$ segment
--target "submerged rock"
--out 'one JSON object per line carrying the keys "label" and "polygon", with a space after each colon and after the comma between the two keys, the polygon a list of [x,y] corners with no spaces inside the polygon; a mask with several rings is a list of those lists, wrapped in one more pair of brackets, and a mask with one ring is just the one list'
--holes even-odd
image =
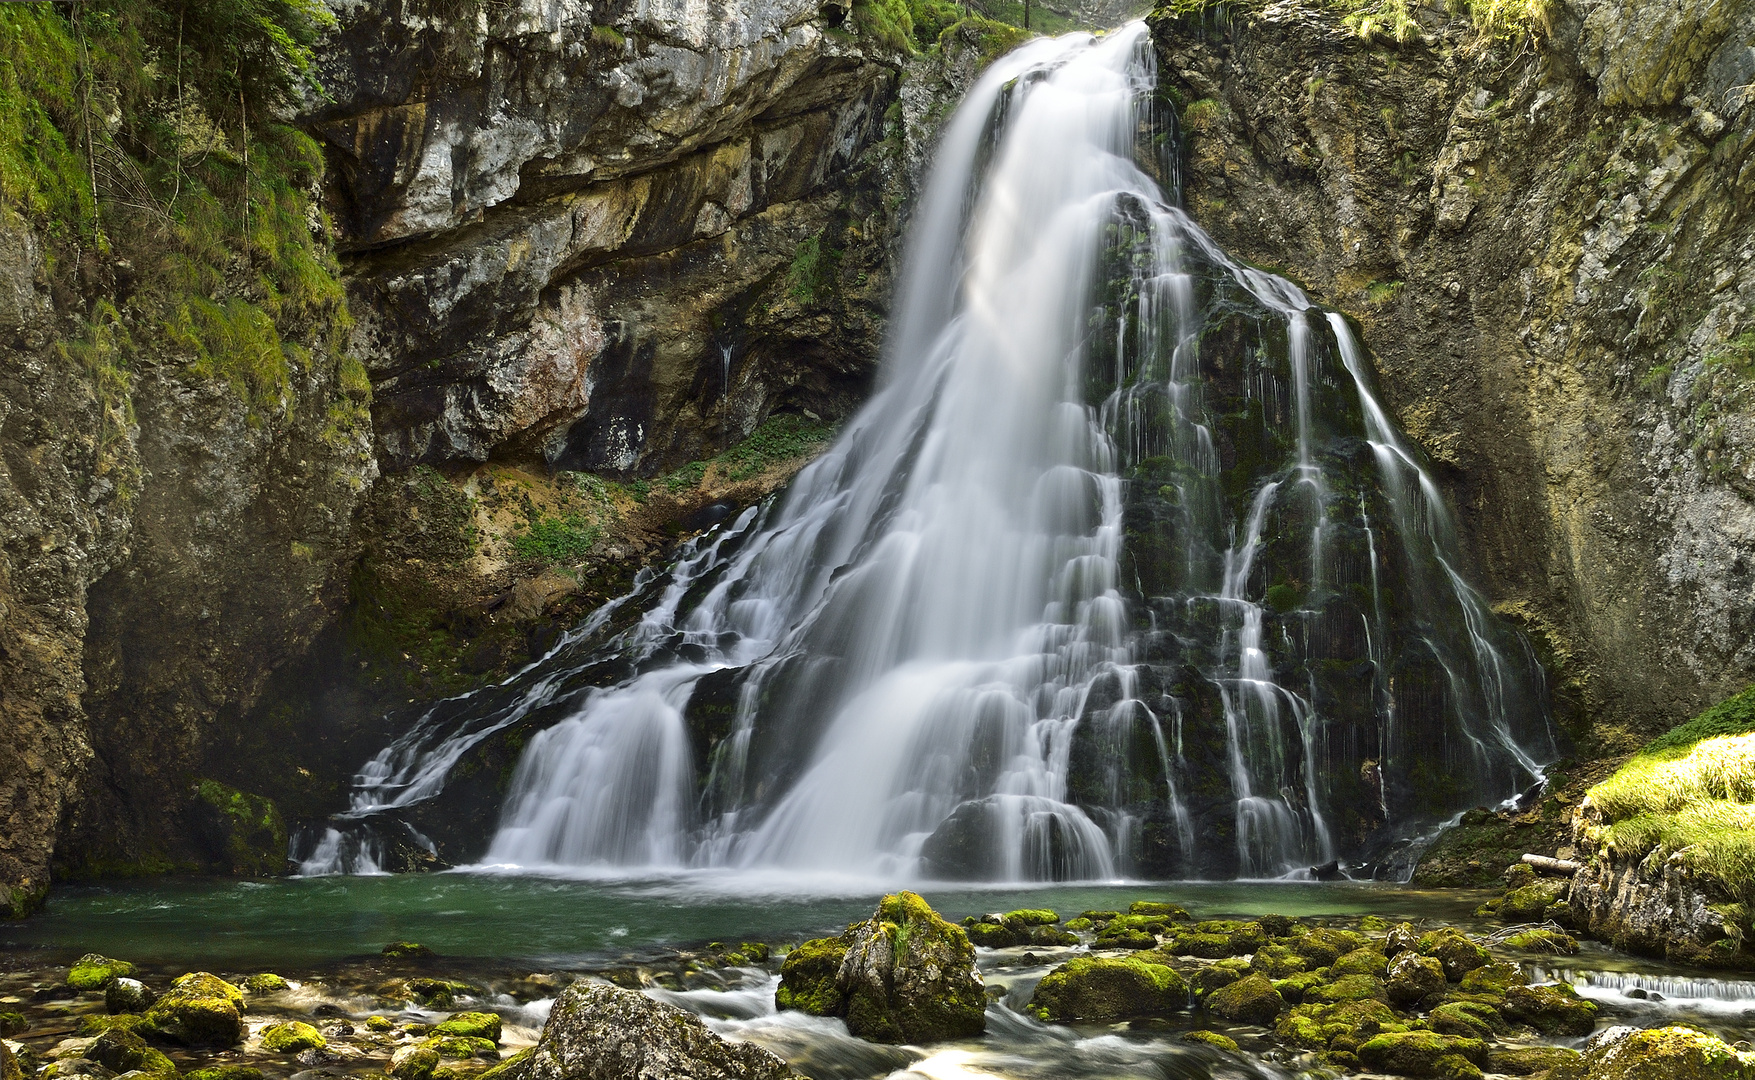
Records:
{"label": "submerged rock", "polygon": [[524,1074],[531,1080],[792,1080],[797,1076],[781,1059],[753,1044],[728,1042],[711,1031],[695,1017],[636,992],[606,985],[580,982],[571,986],[559,997]]}
{"label": "submerged rock", "polygon": [[1744,1080],[1755,1078],[1755,1053],[1736,1050],[1718,1038],[1690,1028],[1675,1026],[1643,1030],[1626,1027],[1611,1028],[1598,1035],[1576,1058],[1560,1063],[1550,1074],[1550,1080]]}
{"label": "submerged rock", "polygon": [[1136,957],[1079,957],[1059,966],[1041,980],[1027,1009],[1040,1020],[1106,1022],[1168,1016],[1188,1006],[1188,988],[1180,974],[1167,966],[1148,963]]}
{"label": "submerged rock", "polygon": [[146,1027],[165,1038],[188,1045],[230,1046],[242,1042],[244,1034],[242,1018],[244,998],[239,988],[207,972],[196,972],[179,977],[172,986],[146,1013]]}

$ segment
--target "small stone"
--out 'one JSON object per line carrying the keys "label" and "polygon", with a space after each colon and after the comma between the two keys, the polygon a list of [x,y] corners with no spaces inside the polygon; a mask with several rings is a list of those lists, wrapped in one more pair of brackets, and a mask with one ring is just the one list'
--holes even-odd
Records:
{"label": "small stone", "polygon": [[79,959],[71,968],[67,980],[67,985],[76,991],[90,991],[103,989],[112,979],[132,975],[135,969],[133,964],[123,961],[113,960],[98,954],[87,954]]}
{"label": "small stone", "polygon": [[326,1037],[311,1025],[297,1021],[268,1025],[262,1032],[262,1047],[270,1053],[287,1054],[297,1054],[303,1051],[324,1048],[327,1044]]}
{"label": "small stone", "polygon": [[485,1039],[495,1043],[500,1040],[502,1032],[502,1019],[496,1014],[480,1012],[460,1012],[453,1015],[433,1028],[433,1034],[471,1037]]}
{"label": "small stone", "polygon": [[124,977],[116,977],[104,988],[106,1009],[113,1014],[136,1014],[146,1012],[156,997],[145,984],[135,979]]}
{"label": "small stone", "polygon": [[1233,1052],[1238,1051],[1238,1044],[1231,1038],[1222,1034],[1206,1030],[1186,1031],[1180,1038],[1180,1042],[1209,1045],[1224,1051]]}
{"label": "small stone", "polygon": [[1468,972],[1489,963],[1491,958],[1486,950],[1455,928],[1446,927],[1420,936],[1418,948],[1421,953],[1439,959],[1448,981],[1458,981]]}

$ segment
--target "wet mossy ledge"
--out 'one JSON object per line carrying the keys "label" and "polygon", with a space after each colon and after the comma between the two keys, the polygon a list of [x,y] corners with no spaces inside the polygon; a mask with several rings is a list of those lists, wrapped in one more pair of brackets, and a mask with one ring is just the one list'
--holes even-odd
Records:
{"label": "wet mossy ledge", "polygon": [[[1539,953],[1521,950],[1504,934],[1475,935],[1439,922],[1393,922],[1382,917],[1201,919],[1160,897],[1071,917],[1036,908],[947,921],[916,893],[884,896],[871,917],[830,938],[767,942],[712,942],[554,973],[452,960],[410,941],[315,972],[171,971],[91,953],[68,968],[0,972],[0,1036],[17,1080],[108,1079],[125,1072],[144,1080],[254,1080],[327,1067],[403,1080],[549,1080],[636,1075],[796,1076],[769,1050],[720,1038],[692,1016],[641,991],[752,989],[779,983],[775,1007],[840,1018],[859,1039],[919,1046],[977,1038],[994,1008],[1009,1010],[1006,1021],[1148,1035],[1173,1033],[1200,1053],[1266,1059],[1290,1069],[1464,1080],[1490,1073],[1572,1080],[1744,1080],[1755,1075],[1755,1054],[1689,1027],[1629,1028],[1564,982],[1537,981]],[[1018,936],[998,949],[971,944],[970,931],[996,927]],[[639,1072],[659,1060],[670,1072]]]}

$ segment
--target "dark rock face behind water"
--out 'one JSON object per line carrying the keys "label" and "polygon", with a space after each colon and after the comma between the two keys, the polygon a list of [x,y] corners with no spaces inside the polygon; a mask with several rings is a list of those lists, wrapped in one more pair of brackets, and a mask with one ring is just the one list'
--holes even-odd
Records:
{"label": "dark rock face behind water", "polygon": [[1755,673],[1749,606],[1755,465],[1745,377],[1726,374],[1730,343],[1751,329],[1755,287],[1744,269],[1755,250],[1755,113],[1746,88],[1755,74],[1755,4],[1732,2],[1661,10],[1642,4],[1572,0],[1555,6],[1552,30],[1538,45],[1482,44],[1469,26],[1422,11],[1423,33],[1402,46],[1365,43],[1326,16],[1296,4],[1230,6],[1227,21],[1153,16],[1163,79],[1182,97],[1189,148],[1185,181],[1190,210],[1232,254],[1280,269],[1358,320],[1389,399],[1450,490],[1487,592],[1531,633],[1551,670],[1558,718],[1586,751],[1629,745],[1743,684]]}

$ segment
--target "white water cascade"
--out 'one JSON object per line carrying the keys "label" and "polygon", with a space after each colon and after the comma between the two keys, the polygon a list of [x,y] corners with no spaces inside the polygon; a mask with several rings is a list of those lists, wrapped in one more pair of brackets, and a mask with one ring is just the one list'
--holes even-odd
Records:
{"label": "white water cascade", "polygon": [[1143,24],[1107,34],[1034,41],[993,63],[948,125],[915,220],[878,393],[779,500],[699,539],[507,685],[439,706],[360,773],[351,810],[331,832],[389,819],[430,849],[424,830],[444,831],[457,763],[518,733],[522,746],[486,849],[449,854],[527,869],[769,867],[866,876],[1025,880],[1280,874],[1364,852],[1468,805],[1520,791],[1553,751],[1536,667],[1456,569],[1455,538],[1436,488],[1372,394],[1367,362],[1341,316],[1321,313],[1289,282],[1234,263],[1176,206],[1176,144]]}

